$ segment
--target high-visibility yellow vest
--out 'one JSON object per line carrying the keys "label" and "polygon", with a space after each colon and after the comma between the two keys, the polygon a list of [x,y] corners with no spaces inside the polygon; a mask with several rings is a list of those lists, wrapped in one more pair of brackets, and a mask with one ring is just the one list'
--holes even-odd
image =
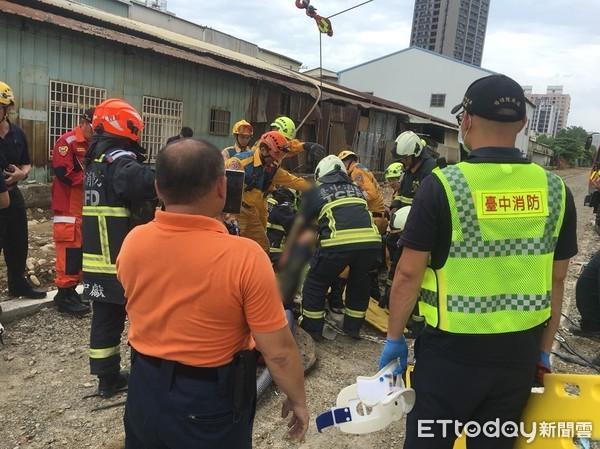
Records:
{"label": "high-visibility yellow vest", "polygon": [[505,333],[530,329],[547,321],[551,314],[552,273],[554,250],[565,213],[565,185],[559,177],[534,164],[476,163],[461,163],[442,169],[436,169],[431,173],[440,180],[446,194],[451,215],[452,235],[448,258],[441,269],[427,268],[419,300],[419,309],[429,325],[451,333],[470,334],[490,334]]}

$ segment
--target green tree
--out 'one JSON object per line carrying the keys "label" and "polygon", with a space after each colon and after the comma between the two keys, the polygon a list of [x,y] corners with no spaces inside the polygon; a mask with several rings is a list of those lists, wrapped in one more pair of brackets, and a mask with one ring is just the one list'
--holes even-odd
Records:
{"label": "green tree", "polygon": [[593,152],[584,149],[584,148],[588,133],[584,128],[577,126],[572,126],[561,130],[549,145],[550,145],[556,156],[574,164],[590,164],[593,158]]}
{"label": "green tree", "polygon": [[545,134],[542,134],[537,137],[536,141],[542,144],[549,145],[547,146],[552,146],[554,142],[554,138]]}

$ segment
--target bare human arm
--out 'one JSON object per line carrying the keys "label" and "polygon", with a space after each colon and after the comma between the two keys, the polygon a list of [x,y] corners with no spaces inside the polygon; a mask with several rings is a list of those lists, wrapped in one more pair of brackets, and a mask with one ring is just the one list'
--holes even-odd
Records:
{"label": "bare human arm", "polygon": [[9,191],[3,191],[5,192],[0,193],[0,209],[2,209],[7,208],[10,204],[10,198],[8,192]]}
{"label": "bare human arm", "polygon": [[263,333],[257,332],[253,333],[257,348],[263,356],[272,378],[287,397],[282,406],[281,417],[286,418],[292,411],[292,416],[288,423],[288,435],[293,439],[298,441],[302,440],[308,428],[309,414],[306,403],[306,396],[304,386],[304,374],[299,352],[297,346],[289,328],[285,327],[275,332]]}
{"label": "bare human arm", "polygon": [[8,187],[15,185],[20,181],[26,179],[28,175],[31,170],[31,164],[17,165],[10,164],[8,170],[5,170],[4,173],[6,177],[5,182]]}
{"label": "bare human arm", "polygon": [[541,352],[551,353],[554,337],[560,325],[561,314],[564,292],[564,286],[570,259],[565,259],[563,260],[555,260],[553,263],[552,284],[551,303],[551,318],[543,332],[541,344]]}
{"label": "bare human arm", "polygon": [[390,295],[390,299],[389,308],[390,312],[387,336],[388,340],[398,340],[403,336],[404,330],[414,308],[421,286],[423,278],[428,262],[430,254],[429,252],[418,251],[405,247],[396,269]]}

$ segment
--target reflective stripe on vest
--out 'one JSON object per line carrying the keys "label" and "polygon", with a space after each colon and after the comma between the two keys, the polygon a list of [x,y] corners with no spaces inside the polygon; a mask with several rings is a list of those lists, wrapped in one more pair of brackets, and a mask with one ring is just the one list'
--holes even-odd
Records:
{"label": "reflective stripe on vest", "polygon": [[447,261],[440,270],[427,269],[423,281],[419,304],[420,312],[431,326],[453,333],[476,334],[505,333],[526,330],[541,324],[550,318],[551,308],[552,271],[554,250],[564,216],[565,200],[565,185],[559,177],[534,164],[479,164],[461,163],[441,170],[436,168],[433,173],[443,185],[451,213],[452,229],[452,240]]}
{"label": "reflective stripe on vest", "polygon": [[83,206],[83,216],[90,217],[97,217],[98,223],[98,231],[100,243],[101,254],[83,253],[82,262],[82,267],[83,271],[93,273],[112,274],[116,274],[116,265],[112,263],[111,258],[108,232],[106,218],[128,218],[130,214],[129,210],[122,207],[100,206]]}
{"label": "reflective stripe on vest", "polygon": [[412,205],[413,201],[413,198],[408,197],[400,195],[396,197],[393,198],[402,202],[403,203],[410,205]]}
{"label": "reflective stripe on vest", "polygon": [[371,215],[371,227],[355,228],[341,230],[337,230],[333,210],[336,207],[354,204],[363,205],[367,210],[367,203],[365,199],[356,197],[349,197],[335,200],[322,207],[318,219],[319,220],[327,216],[330,233],[329,238],[320,240],[321,247],[329,247],[341,245],[361,243],[381,242],[381,237]]}

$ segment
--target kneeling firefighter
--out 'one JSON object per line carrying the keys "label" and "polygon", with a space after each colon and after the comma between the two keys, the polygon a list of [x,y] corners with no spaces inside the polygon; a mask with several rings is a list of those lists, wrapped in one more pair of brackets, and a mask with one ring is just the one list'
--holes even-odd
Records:
{"label": "kneeling firefighter", "polygon": [[[84,297],[93,302],[90,342],[90,372],[99,378],[98,394],[103,397],[111,397],[118,389],[127,385],[127,375],[120,372],[120,340],[125,320],[125,299],[123,289],[116,276],[116,260],[125,237],[134,225],[153,219],[153,209],[145,206],[148,201],[156,198],[153,169],[142,163],[145,159],[143,150],[138,144],[140,133],[144,126],[141,116],[135,108],[121,99],[108,99],[96,107],[92,122],[94,133],[85,160],[83,223],[83,269]],[[136,212],[143,209],[148,210],[152,216],[136,217]]]}

